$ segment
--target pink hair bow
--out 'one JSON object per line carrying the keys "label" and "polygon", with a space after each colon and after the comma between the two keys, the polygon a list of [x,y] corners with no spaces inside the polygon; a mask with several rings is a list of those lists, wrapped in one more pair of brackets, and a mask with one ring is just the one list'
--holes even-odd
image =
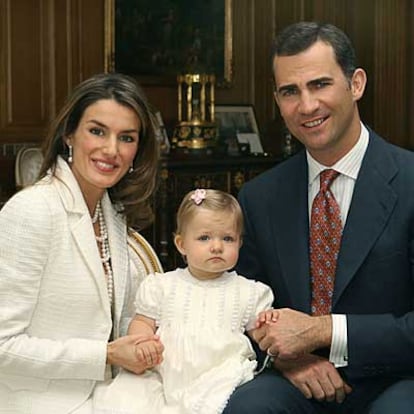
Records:
{"label": "pink hair bow", "polygon": [[191,195],[190,199],[193,200],[196,205],[200,205],[205,198],[206,196],[206,190],[204,189],[196,189],[192,195]]}

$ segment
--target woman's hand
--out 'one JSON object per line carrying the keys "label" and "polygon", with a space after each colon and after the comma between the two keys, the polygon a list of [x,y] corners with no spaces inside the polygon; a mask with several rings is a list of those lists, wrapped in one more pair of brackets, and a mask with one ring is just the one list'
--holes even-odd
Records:
{"label": "woman's hand", "polygon": [[[162,355],[164,348],[157,335],[127,335],[110,342],[107,347],[107,364],[116,365],[121,367],[136,374],[142,374],[146,369],[151,368],[162,361]],[[140,348],[141,344],[145,343],[150,342],[151,344],[147,348],[151,350],[149,355],[146,350],[144,353]]]}

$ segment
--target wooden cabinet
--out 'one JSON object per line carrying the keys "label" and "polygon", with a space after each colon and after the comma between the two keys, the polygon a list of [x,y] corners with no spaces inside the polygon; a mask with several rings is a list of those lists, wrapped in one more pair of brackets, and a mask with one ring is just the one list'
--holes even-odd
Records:
{"label": "wooden cabinet", "polygon": [[220,189],[231,193],[236,196],[243,183],[278,163],[280,159],[269,156],[226,157],[208,156],[176,156],[172,155],[162,159],[160,166],[160,182],[155,204],[155,211],[156,217],[153,226],[144,233],[152,244],[160,259],[165,270],[170,270],[184,263],[175,248],[173,241],[173,235],[176,223],[175,218],[178,207],[184,195],[189,191],[196,188],[211,188]]}

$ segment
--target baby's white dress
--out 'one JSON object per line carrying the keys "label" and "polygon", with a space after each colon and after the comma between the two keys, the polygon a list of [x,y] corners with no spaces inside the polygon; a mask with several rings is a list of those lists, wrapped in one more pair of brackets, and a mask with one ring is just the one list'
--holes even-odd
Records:
{"label": "baby's white dress", "polygon": [[272,290],[262,283],[239,276],[234,272],[225,272],[220,278],[200,281],[192,276],[187,269],[179,269],[163,274],[148,275],[141,284],[136,295],[136,313],[155,319],[158,328],[157,333],[165,347],[162,364],[140,376],[123,370],[111,383],[97,386],[94,397],[94,413],[135,414],[217,414],[222,412],[231,394],[236,387],[252,379],[256,366],[255,355],[249,340],[243,333],[253,328],[259,312],[271,308],[273,300]]}

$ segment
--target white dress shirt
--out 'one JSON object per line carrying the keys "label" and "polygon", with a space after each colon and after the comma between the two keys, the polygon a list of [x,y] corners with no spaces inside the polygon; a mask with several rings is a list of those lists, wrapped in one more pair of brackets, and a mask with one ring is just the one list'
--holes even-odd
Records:
{"label": "white dress shirt", "polygon": [[[323,165],[318,162],[307,152],[308,170],[308,197],[309,219],[310,221],[312,204],[315,197],[319,190],[320,184],[319,176],[320,172],[328,168],[332,168],[341,174],[332,182],[331,190],[339,206],[341,215],[342,226],[345,226],[346,221],[352,198],[354,187],[369,141],[369,133],[365,126],[361,123],[361,134],[355,146],[342,158],[333,165],[329,167]],[[348,360],[347,337],[347,326],[346,315],[338,314],[332,314],[332,340],[329,360],[337,367],[342,367],[347,366]]]}

